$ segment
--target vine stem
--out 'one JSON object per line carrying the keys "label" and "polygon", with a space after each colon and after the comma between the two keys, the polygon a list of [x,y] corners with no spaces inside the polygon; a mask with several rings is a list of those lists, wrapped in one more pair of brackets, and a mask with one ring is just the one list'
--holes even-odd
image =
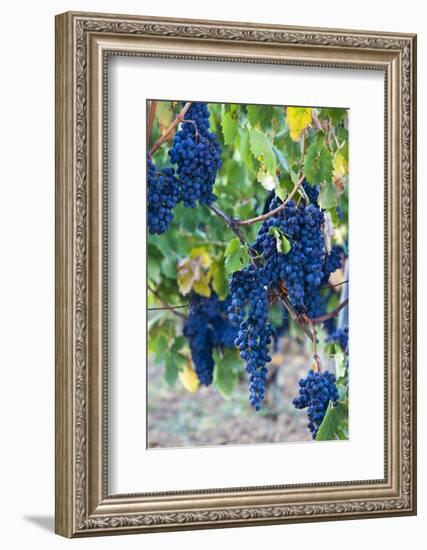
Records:
{"label": "vine stem", "polygon": [[185,320],[186,320],[186,316],[178,312],[172,307],[159,295],[157,291],[147,284],[147,288],[163,305],[165,310],[166,309],[171,310],[173,314]]}
{"label": "vine stem", "polygon": [[324,289],[332,289],[343,285],[348,283],[349,281],[347,280],[345,280],[341,282],[336,284],[329,284],[320,288]]}
{"label": "vine stem", "polygon": [[334,310],[328,313],[318,317],[310,319],[310,321],[314,324],[320,323],[326,321],[335,317],[342,309],[348,305],[349,299],[347,298],[341,302]]}
{"label": "vine stem", "polygon": [[147,308],[147,311],[154,311],[173,310],[182,308],[186,308],[189,306],[185,304],[186,305],[180,305],[164,307],[151,307]]}
{"label": "vine stem", "polygon": [[180,113],[176,116],[174,120],[165,131],[159,138],[155,143],[149,152],[149,156],[152,156],[161,146],[176,127],[178,124],[184,120],[185,115],[191,106],[191,102],[187,102],[184,106]]}
{"label": "vine stem", "polygon": [[241,226],[245,226],[253,224],[258,222],[263,221],[277,214],[284,209],[289,202],[295,195],[301,186],[305,179],[305,175],[302,175],[295,185],[294,187],[288,196],[285,201],[282,202],[279,206],[272,210],[262,215],[252,218],[245,220],[236,220],[236,223]]}
{"label": "vine stem", "polygon": [[252,263],[256,268],[256,261],[252,251],[242,232],[241,232],[239,228],[239,221],[227,215],[224,211],[214,204],[211,204],[207,206],[212,212],[222,219],[231,230],[239,239],[242,245],[247,246],[249,255]]}
{"label": "vine stem", "polygon": [[147,137],[148,143],[150,143],[152,130],[154,121],[156,108],[157,106],[157,101],[153,99],[150,103],[149,111],[148,115],[147,132]]}
{"label": "vine stem", "polygon": [[322,372],[322,364],[319,356],[317,352],[317,334],[316,330],[315,325],[312,319],[305,315],[301,316],[305,322],[309,325],[311,332],[312,336],[313,350],[313,359],[315,360],[317,367],[318,372]]}

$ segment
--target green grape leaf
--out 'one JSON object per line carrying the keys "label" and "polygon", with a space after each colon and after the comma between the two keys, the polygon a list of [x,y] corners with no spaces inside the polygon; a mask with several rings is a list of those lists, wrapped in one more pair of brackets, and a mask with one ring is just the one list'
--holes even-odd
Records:
{"label": "green grape leaf", "polygon": [[321,185],[319,198],[319,203],[322,209],[328,210],[334,208],[338,205],[338,194],[337,189],[333,182],[331,181]]}
{"label": "green grape leaf", "polygon": [[225,271],[224,262],[218,261],[213,264],[211,269],[212,273],[212,286],[214,290],[220,299],[223,300],[227,297],[228,293],[228,282]]}
{"label": "green grape leaf", "polygon": [[177,363],[170,352],[166,357],[164,367],[165,367],[164,374],[164,378],[167,384],[172,387],[175,383],[178,377],[179,372]]}
{"label": "green grape leaf", "polygon": [[284,155],[282,151],[275,145],[273,145],[273,150],[278,160],[281,167],[285,172],[289,172],[289,164]]}
{"label": "green grape leaf", "polygon": [[299,164],[301,157],[301,151],[299,142],[293,141],[288,132],[281,141],[281,149],[283,150],[283,154],[286,160],[290,166],[295,166]]}
{"label": "green grape leaf", "polygon": [[249,132],[247,128],[243,128],[240,132],[240,152],[242,159],[248,170],[251,175],[256,175],[257,167],[254,159],[250,149],[250,145]]}
{"label": "green grape leaf", "polygon": [[148,254],[147,263],[148,275],[148,279],[151,281],[156,283],[156,284],[160,283],[161,278],[160,271],[160,263],[157,258],[153,257],[152,255]]}
{"label": "green grape leaf", "polygon": [[278,197],[283,201],[285,200],[288,195],[292,190],[294,186],[289,173],[287,173],[276,183],[275,192]]}
{"label": "green grape leaf", "polygon": [[322,119],[330,119],[331,123],[335,125],[339,124],[345,118],[347,114],[347,110],[343,108],[323,108],[319,110],[319,117]]}
{"label": "green grape leaf", "polygon": [[[339,433],[342,434],[348,433],[348,402],[340,402],[335,406],[330,402],[322,423],[318,431],[316,438],[317,441],[325,441],[329,440],[340,439]],[[348,439],[347,435],[346,439]]]}
{"label": "green grape leaf", "polygon": [[265,134],[255,127],[250,130],[250,148],[254,157],[258,160],[260,160],[265,167],[266,171],[270,173],[273,177],[276,173],[277,164],[275,155],[273,152],[272,147],[268,139]]}
{"label": "green grape leaf", "polygon": [[228,274],[231,274],[236,271],[240,271],[242,268],[242,264],[239,252],[234,252],[227,257],[225,261],[225,269]]}
{"label": "green grape leaf", "polygon": [[235,367],[239,361],[234,350],[227,350],[222,354],[215,350],[213,355],[215,364],[213,376],[213,381],[223,397],[227,398],[232,394],[238,377]]}
{"label": "green grape leaf", "polygon": [[177,273],[176,264],[176,260],[177,259],[170,255],[163,258],[163,259],[161,263],[161,272],[167,277],[171,279],[176,279]]}
{"label": "green grape leaf", "polygon": [[308,147],[305,155],[303,171],[306,178],[309,183],[314,184],[332,181],[333,165],[332,155],[331,153],[325,144],[323,139],[316,139]]}
{"label": "green grape leaf", "polygon": [[290,250],[291,249],[291,245],[288,239],[282,231],[275,227],[271,227],[269,231],[269,234],[275,237],[276,243],[276,248],[279,254],[280,253],[287,254]]}
{"label": "green grape leaf", "polygon": [[187,339],[186,338],[182,336],[179,336],[175,338],[174,342],[171,347],[171,351],[175,353],[175,352],[179,352],[187,343]]}
{"label": "green grape leaf", "polygon": [[247,247],[246,245],[241,245],[239,252],[240,252],[240,258],[244,268],[245,268],[249,265],[250,261],[250,258]]}
{"label": "green grape leaf", "polygon": [[239,271],[248,266],[250,262],[250,257],[246,246],[240,243],[239,239],[236,238],[229,242],[224,254],[225,258],[225,269],[228,275],[236,271]]}
{"label": "green grape leaf", "polygon": [[331,217],[332,222],[334,227],[336,227],[338,226],[340,221],[338,215],[337,210],[336,212],[336,207],[331,207],[333,208],[328,209],[328,211]]}
{"label": "green grape leaf", "polygon": [[232,116],[231,112],[227,112],[223,117],[222,126],[222,130],[224,138],[224,143],[227,145],[233,145],[238,135],[237,125],[236,122]]}
{"label": "green grape leaf", "polygon": [[240,240],[236,237],[229,242],[225,250],[224,255],[226,257],[227,257],[239,250],[239,249],[241,245]]}
{"label": "green grape leaf", "polygon": [[167,355],[168,349],[168,341],[165,335],[161,334],[157,337],[154,350],[155,356],[155,363],[158,365],[164,361],[165,361]]}
{"label": "green grape leaf", "polygon": [[273,107],[266,105],[247,105],[247,111],[248,119],[251,125],[251,126],[262,125],[262,126],[271,124],[273,113]]}

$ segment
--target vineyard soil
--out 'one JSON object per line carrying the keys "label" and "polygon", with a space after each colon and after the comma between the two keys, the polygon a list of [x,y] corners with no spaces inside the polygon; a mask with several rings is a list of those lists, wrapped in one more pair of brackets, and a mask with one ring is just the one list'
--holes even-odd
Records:
{"label": "vineyard soil", "polygon": [[301,349],[299,354],[283,354],[281,364],[275,372],[274,380],[270,381],[268,395],[263,410],[254,415],[247,401],[247,382],[243,376],[230,399],[225,399],[210,386],[201,388],[196,394],[189,394],[179,382],[170,390],[162,378],[163,368],[150,363],[148,367],[148,380],[150,388],[150,400],[148,410],[148,448],[161,448],[239,444],[259,444],[266,443],[312,441],[311,435],[306,426],[307,422],[306,416],[299,413],[292,405],[292,400],[297,392],[298,380],[305,375],[310,359]]}

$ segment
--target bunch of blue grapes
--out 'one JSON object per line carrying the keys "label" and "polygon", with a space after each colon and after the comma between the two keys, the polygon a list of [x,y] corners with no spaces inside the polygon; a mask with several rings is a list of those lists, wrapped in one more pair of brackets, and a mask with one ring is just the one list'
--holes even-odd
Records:
{"label": "bunch of blue grapes", "polygon": [[190,304],[188,316],[184,324],[183,332],[189,342],[192,358],[195,368],[196,373],[200,383],[207,386],[212,383],[214,366],[213,351],[216,348],[230,348],[234,347],[234,341],[237,335],[237,327],[231,323],[227,316],[227,311],[230,303],[230,299],[221,301],[213,291],[209,298],[193,293],[190,300]]}
{"label": "bunch of blue grapes", "polygon": [[272,360],[268,353],[269,346],[274,329],[268,320],[269,310],[268,287],[263,269],[256,270],[252,265],[246,270],[234,273],[231,278],[230,289],[232,300],[229,309],[229,317],[232,322],[238,324],[239,329],[235,344],[240,349],[240,355],[245,362],[245,368],[249,376],[249,402],[258,411],[265,396],[265,390],[267,370],[265,365]]}
{"label": "bunch of blue grapes", "polygon": [[[283,291],[298,314],[304,314],[311,318],[320,315],[325,305],[320,292],[322,286],[329,278],[330,274],[341,266],[340,257],[334,249],[329,254],[325,249],[322,227],[324,220],[324,214],[317,204],[318,189],[308,187],[310,202],[303,201],[298,205],[291,200],[282,210],[267,219],[261,225],[251,249],[257,253],[258,264],[255,268],[252,264],[242,271],[233,273],[230,282],[230,291],[232,299],[229,315],[231,321],[240,325],[236,345],[240,348],[250,380],[249,395],[250,402],[258,411],[264,397],[267,371],[266,364],[271,360],[268,351],[274,329],[269,322],[269,300],[283,296]],[[285,254],[277,245],[277,233],[285,235],[290,244],[290,250]],[[270,203],[269,211],[274,209],[281,204],[276,197]]]}
{"label": "bunch of blue grapes", "polygon": [[307,408],[307,412],[309,421],[307,425],[314,439],[316,438],[318,430],[324,418],[329,402],[336,402],[339,398],[338,390],[335,384],[336,380],[334,375],[327,371],[321,373],[310,370],[305,378],[299,381],[299,395],[292,402],[297,409],[303,409]]}
{"label": "bunch of blue grapes", "polygon": [[325,264],[324,269],[325,273],[323,281],[323,284],[326,284],[330,274],[334,272],[342,266],[341,256],[343,252],[342,246],[338,245],[334,245],[329,253],[325,258]]}
{"label": "bunch of blue grapes", "polygon": [[327,339],[328,342],[334,342],[338,344],[341,348],[344,353],[348,355],[349,349],[349,341],[348,324],[342,328],[339,328],[332,332]]}
{"label": "bunch of blue grapes", "polygon": [[178,183],[175,177],[173,168],[166,168],[161,171],[158,171],[152,159],[148,157],[147,166],[147,200],[148,204],[147,211],[147,221],[150,234],[162,234],[168,229],[169,225],[173,219],[173,208],[181,201],[181,194]]}
{"label": "bunch of blue grapes", "polygon": [[233,273],[230,283],[231,303],[229,309],[229,320],[240,327],[234,343],[239,348],[241,357],[245,362],[245,368],[249,376],[249,402],[258,411],[265,396],[267,368],[264,366],[272,360],[268,352],[274,330],[268,319],[269,315],[268,281],[263,269],[255,269],[252,264],[245,270]]}
{"label": "bunch of blue grapes", "polygon": [[[329,255],[325,250],[322,228],[324,221],[323,211],[313,203],[308,204],[302,203],[298,206],[291,200],[285,208],[275,215],[265,220],[259,229],[256,240],[253,246],[262,258],[270,287],[279,287],[283,283],[289,296],[289,300],[298,313],[313,317],[317,316],[321,307],[321,301],[320,288],[329,277],[331,273],[341,266],[341,262],[333,250]],[[290,251],[286,254],[280,252],[277,248],[275,229],[285,235],[291,245]],[[270,205],[270,211],[280,205],[279,201],[275,197]]]}
{"label": "bunch of blue grapes", "polygon": [[313,205],[318,206],[319,190],[319,186],[317,185],[310,185],[305,179],[302,185],[302,186],[308,198],[310,203],[315,204]]}
{"label": "bunch of blue grapes", "polygon": [[212,190],[216,176],[221,164],[221,148],[215,134],[210,132],[209,118],[210,114],[206,103],[192,103],[181,124],[181,129],[175,134],[172,147],[169,151],[170,162],[177,165],[176,171],[181,185],[182,200],[186,207],[195,207],[197,203],[209,205],[217,199]]}

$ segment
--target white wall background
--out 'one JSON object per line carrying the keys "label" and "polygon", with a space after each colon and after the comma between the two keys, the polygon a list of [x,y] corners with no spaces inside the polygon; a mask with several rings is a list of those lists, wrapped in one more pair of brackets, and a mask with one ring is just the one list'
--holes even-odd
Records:
{"label": "white wall background", "polygon": [[[275,0],[252,3],[218,0],[214,2],[158,0],[141,2],[103,0],[47,1],[40,3],[15,0],[4,4],[2,9],[0,111],[0,164],[2,193],[0,202],[1,268],[0,334],[1,339],[0,425],[1,429],[0,482],[1,543],[3,548],[64,548],[67,544],[80,548],[138,548],[145,544],[154,550],[173,545],[174,549],[187,548],[215,548],[239,544],[248,550],[268,545],[325,549],[338,544],[347,550],[373,546],[378,539],[385,548],[393,550],[412,543],[414,548],[421,548],[427,526],[425,460],[427,410],[424,398],[427,378],[425,374],[426,348],[424,335],[427,303],[422,282],[425,278],[426,225],[422,213],[427,206],[423,183],[426,177],[422,154],[425,149],[426,112],[422,101],[426,88],[423,3],[416,0],[406,0],[404,5],[383,0],[348,2],[334,0],[279,3]],[[252,21],[257,22],[415,32],[419,33],[418,113],[419,137],[419,299],[419,517],[220,530],[91,539],[68,541],[53,534],[54,486],[54,313],[54,14],[71,9],[104,12]]]}

